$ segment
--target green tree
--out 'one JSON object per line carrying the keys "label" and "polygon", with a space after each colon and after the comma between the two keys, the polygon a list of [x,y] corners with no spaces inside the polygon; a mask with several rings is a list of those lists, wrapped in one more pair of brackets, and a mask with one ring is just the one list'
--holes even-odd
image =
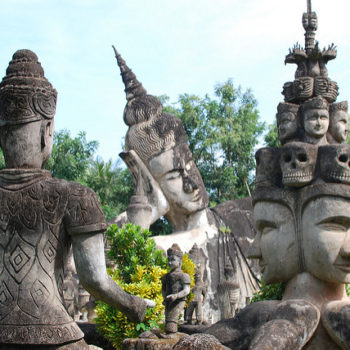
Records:
{"label": "green tree", "polygon": [[122,167],[119,160],[114,163],[110,160],[105,162],[99,157],[90,163],[85,179],[86,185],[92,188],[97,194],[100,200],[102,207],[107,219],[114,217],[125,210],[129,204],[129,200],[133,192],[132,178],[128,170]]}
{"label": "green tree", "polygon": [[78,182],[85,183],[85,178],[89,167],[98,146],[98,141],[86,141],[86,132],[81,131],[75,138],[72,138],[69,131],[64,129],[55,133],[54,136],[54,142],[51,157],[47,163],[46,168],[51,171],[52,175],[55,177]]}
{"label": "green tree", "polygon": [[255,169],[254,150],[258,142],[258,138],[263,132],[265,127],[264,123],[260,122],[257,107],[257,102],[250,90],[242,91],[241,87],[236,88],[230,78],[227,82],[217,85],[214,90],[215,94],[214,99],[207,95],[203,98],[194,95],[182,94],[176,104],[170,104],[166,96],[161,96],[160,100],[165,104],[165,111],[174,114],[182,120],[188,137],[188,143],[194,159],[201,173],[212,203],[219,203],[227,200],[250,195],[250,191],[253,184],[253,170]]}
{"label": "green tree", "polygon": [[267,134],[266,134],[264,139],[266,147],[275,147],[277,148],[281,146],[278,137],[278,132],[276,120],[274,123],[269,125],[268,128]]}

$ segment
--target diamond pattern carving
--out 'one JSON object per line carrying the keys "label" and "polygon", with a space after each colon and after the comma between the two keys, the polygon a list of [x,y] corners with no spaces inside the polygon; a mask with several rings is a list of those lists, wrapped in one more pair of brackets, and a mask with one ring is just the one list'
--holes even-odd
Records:
{"label": "diamond pattern carving", "polygon": [[54,259],[56,255],[56,249],[50,241],[48,241],[45,246],[43,250],[43,252],[48,261],[51,263]]}
{"label": "diamond pattern carving", "polygon": [[15,249],[12,253],[10,257],[10,262],[17,274],[26,264],[27,264],[30,259],[30,258],[23,250],[18,244]]}
{"label": "diamond pattern carving", "polygon": [[0,304],[3,306],[8,306],[12,303],[13,299],[13,298],[5,282],[2,282],[1,286],[0,287]]}
{"label": "diamond pattern carving", "polygon": [[48,298],[50,294],[48,290],[41,281],[37,280],[33,283],[31,290],[31,295],[35,303],[39,308],[40,305],[44,305]]}

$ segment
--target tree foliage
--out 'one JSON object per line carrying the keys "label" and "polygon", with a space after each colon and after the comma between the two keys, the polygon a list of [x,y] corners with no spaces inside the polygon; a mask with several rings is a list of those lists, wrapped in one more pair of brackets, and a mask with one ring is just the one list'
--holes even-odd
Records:
{"label": "tree foliage", "polygon": [[258,138],[264,130],[264,123],[260,122],[257,107],[257,102],[250,90],[242,91],[241,87],[236,88],[231,79],[224,83],[216,85],[214,99],[207,95],[203,98],[194,95],[182,94],[176,104],[169,104],[169,100],[164,96],[160,97],[165,106],[165,111],[174,114],[182,120],[188,137],[188,143],[194,159],[201,173],[212,203],[219,203],[227,200],[250,195],[250,190],[254,179],[252,171],[255,167],[254,150],[258,142]]}
{"label": "tree foliage", "polygon": [[88,169],[98,146],[98,141],[86,141],[86,132],[82,131],[74,138],[71,137],[69,131],[64,129],[54,134],[54,142],[51,157],[47,163],[46,168],[51,171],[51,172],[54,177],[84,183]]}

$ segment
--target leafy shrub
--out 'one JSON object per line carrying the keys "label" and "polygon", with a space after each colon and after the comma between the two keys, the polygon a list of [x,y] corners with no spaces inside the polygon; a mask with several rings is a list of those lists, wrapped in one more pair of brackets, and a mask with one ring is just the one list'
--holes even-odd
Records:
{"label": "leafy shrub", "polygon": [[282,299],[285,288],[285,283],[279,283],[266,285],[262,279],[260,282],[261,289],[258,292],[254,293],[254,295],[251,301],[252,303],[255,302],[267,300],[280,300]]}
{"label": "leafy shrub", "polygon": [[[154,240],[150,237],[152,233],[148,230],[143,230],[138,226],[131,224],[127,224],[120,228],[115,225],[111,225],[108,229],[106,234],[111,248],[107,255],[115,262],[117,267],[112,269],[107,270],[109,274],[120,286],[124,290],[130,294],[153,300],[156,304],[155,308],[147,309],[144,321],[138,324],[130,322],[123,313],[108,305],[100,301],[98,302],[96,323],[98,331],[110,341],[116,349],[121,349],[122,341],[127,338],[135,338],[142,332],[157,326],[163,321],[164,315],[164,310],[162,294],[162,286],[161,279],[168,271],[167,260],[162,251],[156,249]],[[195,264],[184,254],[182,269],[191,276],[191,288],[194,284],[194,276]]]}
{"label": "leafy shrub", "polygon": [[[194,286],[195,284],[195,270],[196,266],[193,261],[189,258],[187,254],[185,254],[184,253],[183,258],[182,270],[186,273],[191,277],[191,291]],[[185,307],[187,307],[192,300],[194,296],[192,292],[187,296],[186,300],[186,304]]]}

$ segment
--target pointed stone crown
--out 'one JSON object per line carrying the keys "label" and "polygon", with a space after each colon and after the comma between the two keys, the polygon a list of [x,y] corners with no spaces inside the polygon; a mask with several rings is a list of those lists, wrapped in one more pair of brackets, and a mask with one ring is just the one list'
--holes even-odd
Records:
{"label": "pointed stone crown", "polygon": [[115,53],[115,56],[117,60],[118,66],[119,66],[123,82],[125,86],[125,90],[127,101],[131,100],[136,97],[146,96],[147,95],[147,91],[137,79],[135,75],[132,71],[126,64],[126,63],[118,52],[114,46],[112,46]]}

